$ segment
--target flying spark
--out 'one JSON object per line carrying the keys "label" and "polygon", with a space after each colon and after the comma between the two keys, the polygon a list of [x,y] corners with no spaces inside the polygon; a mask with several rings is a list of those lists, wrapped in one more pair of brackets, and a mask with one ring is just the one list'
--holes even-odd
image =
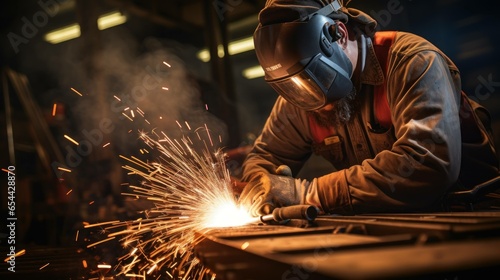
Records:
{"label": "flying spark", "polygon": [[71,88],[72,91],[76,93],[80,96],[83,96],[80,92],[73,88]]}
{"label": "flying spark", "polygon": [[[18,257],[23,255],[27,252],[25,251],[27,250],[23,249],[19,251],[14,254],[13,257],[17,258]],[[4,262],[8,262],[10,260],[10,256],[6,258],[5,257]]]}
{"label": "flying spark", "polygon": [[57,111],[57,103],[54,103],[53,106],[52,112],[52,116],[55,116]]}
{"label": "flying spark", "polygon": [[107,264],[100,264],[96,267],[103,269],[110,269],[111,267],[111,265]]}
{"label": "flying spark", "polygon": [[60,167],[58,167],[58,170],[68,172],[69,172],[70,174],[71,170],[66,168]]}
{"label": "flying spark", "polygon": [[71,136],[65,135],[64,135],[64,139],[65,138],[73,143],[78,146],[80,144],[75,140],[70,137]]}

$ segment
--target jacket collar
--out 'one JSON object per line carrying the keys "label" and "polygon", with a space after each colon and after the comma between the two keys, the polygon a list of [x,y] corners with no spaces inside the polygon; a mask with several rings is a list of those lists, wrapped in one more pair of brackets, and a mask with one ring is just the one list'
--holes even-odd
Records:
{"label": "jacket collar", "polygon": [[365,57],[364,65],[364,69],[362,70],[361,79],[361,83],[365,84],[374,85],[378,85],[383,84],[384,80],[384,73],[381,67],[374,50],[373,45],[371,38],[367,37],[362,37],[361,40],[365,40],[366,44],[360,44],[366,47],[360,49],[360,58]]}

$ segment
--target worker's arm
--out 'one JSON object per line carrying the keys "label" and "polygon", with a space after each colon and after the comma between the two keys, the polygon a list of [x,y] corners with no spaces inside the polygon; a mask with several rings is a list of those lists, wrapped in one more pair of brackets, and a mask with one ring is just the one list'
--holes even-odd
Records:
{"label": "worker's arm", "polygon": [[256,140],[244,163],[243,168],[242,181],[254,181],[261,173],[276,174],[277,167],[281,165],[286,165],[290,167],[293,174],[297,174],[311,154],[311,138],[308,123],[308,118],[305,111],[298,109],[279,96],[264,126],[262,132]]}
{"label": "worker's arm", "polygon": [[[340,213],[355,213],[423,210],[427,209],[441,197],[449,186],[455,182],[459,174],[461,151],[460,126],[458,116],[458,101],[455,93],[457,89],[454,85],[443,59],[434,52],[427,52],[412,57],[405,61],[406,67],[401,67],[390,74],[389,79],[396,82],[390,88],[390,102],[397,140],[392,149],[381,152],[373,159],[366,160],[361,164],[319,177],[314,188],[309,190],[309,203],[320,207],[327,212]],[[295,174],[305,156],[304,149],[307,144],[308,130],[302,115],[295,115],[293,122],[287,119],[292,113],[285,110],[292,110],[282,101],[278,101],[276,109],[282,109],[279,114],[274,110],[247,161],[244,170],[244,178],[251,181],[261,172],[272,174],[279,164],[289,164]]]}

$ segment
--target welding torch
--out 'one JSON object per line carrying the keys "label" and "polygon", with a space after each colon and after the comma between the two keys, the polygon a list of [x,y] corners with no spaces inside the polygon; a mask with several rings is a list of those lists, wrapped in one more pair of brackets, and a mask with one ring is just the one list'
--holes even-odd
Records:
{"label": "welding torch", "polygon": [[261,222],[265,223],[274,222],[285,222],[291,219],[303,219],[309,221],[314,221],[317,216],[319,212],[317,208],[311,205],[292,205],[294,206],[289,206],[277,208],[274,209],[271,214],[264,215],[254,218],[250,223],[257,223]]}

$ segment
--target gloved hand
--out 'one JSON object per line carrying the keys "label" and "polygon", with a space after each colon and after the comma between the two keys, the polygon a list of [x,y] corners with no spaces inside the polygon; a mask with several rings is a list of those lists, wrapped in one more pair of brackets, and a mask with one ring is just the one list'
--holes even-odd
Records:
{"label": "gloved hand", "polygon": [[310,188],[316,188],[316,179],[312,183],[305,180],[297,179],[293,178],[289,167],[282,165],[275,171],[279,175],[267,174],[263,174],[254,181],[248,183],[243,190],[239,199],[240,205],[244,206],[253,216],[266,215],[271,213],[275,208],[279,207],[302,204],[306,204],[306,197]]}

